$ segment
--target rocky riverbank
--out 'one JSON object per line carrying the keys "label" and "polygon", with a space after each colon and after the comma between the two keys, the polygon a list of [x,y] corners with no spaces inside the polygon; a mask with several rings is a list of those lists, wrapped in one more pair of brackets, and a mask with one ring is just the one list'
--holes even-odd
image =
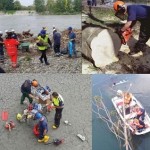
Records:
{"label": "rocky riverbank", "polygon": [[[5,56],[5,60],[3,65],[1,62],[0,67],[2,67],[6,72],[7,73],[81,73],[82,68],[81,55],[81,31],[79,30],[75,30],[75,32],[77,36],[76,40],[77,42],[76,51],[77,49],[77,58],[68,58],[68,55],[64,55],[59,57],[55,57],[55,54],[52,48],[47,51],[47,54],[48,60],[50,64],[51,65],[47,66],[44,64],[40,63],[39,58],[41,54],[37,49],[36,43],[34,42],[30,44],[30,48],[29,52],[25,52],[20,49],[19,51],[18,58],[19,68],[13,69],[10,65],[10,61],[8,56],[6,54]],[[66,31],[63,31],[62,33],[61,50],[65,49],[67,45],[68,40]]]}

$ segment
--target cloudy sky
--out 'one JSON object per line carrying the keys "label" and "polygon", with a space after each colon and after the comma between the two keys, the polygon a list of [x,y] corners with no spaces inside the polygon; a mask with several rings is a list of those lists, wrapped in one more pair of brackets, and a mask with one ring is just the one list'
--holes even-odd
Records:
{"label": "cloudy sky", "polygon": [[22,5],[27,6],[32,5],[34,0],[19,0]]}

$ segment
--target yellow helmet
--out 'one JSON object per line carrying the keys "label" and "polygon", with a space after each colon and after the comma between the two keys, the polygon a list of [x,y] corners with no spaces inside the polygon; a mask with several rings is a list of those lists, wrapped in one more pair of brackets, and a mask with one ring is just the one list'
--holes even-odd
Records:
{"label": "yellow helmet", "polygon": [[18,119],[16,120],[21,120],[22,118],[22,116],[19,112],[16,117]]}

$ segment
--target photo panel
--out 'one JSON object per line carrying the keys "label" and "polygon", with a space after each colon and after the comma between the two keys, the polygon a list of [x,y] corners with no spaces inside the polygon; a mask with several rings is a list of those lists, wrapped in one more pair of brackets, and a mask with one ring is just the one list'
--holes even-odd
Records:
{"label": "photo panel", "polygon": [[150,33],[149,25],[150,23],[150,1],[134,0],[135,1],[129,0],[82,0],[82,51],[83,55],[82,64],[82,73],[85,74],[144,74],[149,74],[150,72],[149,52],[150,40],[149,41]]}
{"label": "photo panel", "polygon": [[34,149],[38,150],[42,149],[65,150],[71,150],[92,149],[92,132],[91,134],[92,121],[91,104],[89,100],[91,96],[91,89],[89,88],[91,85],[91,81],[90,76],[86,75],[62,75],[56,74],[52,75],[48,74],[7,74],[3,75],[0,75],[0,92],[1,90],[0,99],[1,104],[0,107],[0,133],[1,131],[0,141],[1,149],[10,149],[14,150],[19,149],[25,150],[26,149]]}
{"label": "photo panel", "polygon": [[149,137],[150,128],[149,124],[150,122],[149,111],[150,113],[149,101],[150,75],[133,74],[125,75],[92,75],[92,150],[99,150],[100,146],[104,150],[121,150],[119,149],[126,150],[148,150],[150,145],[149,146],[150,135]]}
{"label": "photo panel", "polygon": [[12,73],[63,73],[81,73],[82,66],[81,57],[81,0],[42,0],[7,0],[1,1],[0,10],[0,18],[1,22],[0,27],[0,68],[1,72]]}

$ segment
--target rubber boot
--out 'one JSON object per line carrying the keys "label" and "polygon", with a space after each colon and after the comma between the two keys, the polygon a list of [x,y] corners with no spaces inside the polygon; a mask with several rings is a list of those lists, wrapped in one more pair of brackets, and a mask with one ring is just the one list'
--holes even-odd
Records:
{"label": "rubber boot", "polygon": [[49,139],[49,136],[45,135],[44,138],[44,143],[47,143]]}
{"label": "rubber boot", "polygon": [[45,139],[44,138],[42,139],[38,139],[38,141],[39,143],[44,142]]}

